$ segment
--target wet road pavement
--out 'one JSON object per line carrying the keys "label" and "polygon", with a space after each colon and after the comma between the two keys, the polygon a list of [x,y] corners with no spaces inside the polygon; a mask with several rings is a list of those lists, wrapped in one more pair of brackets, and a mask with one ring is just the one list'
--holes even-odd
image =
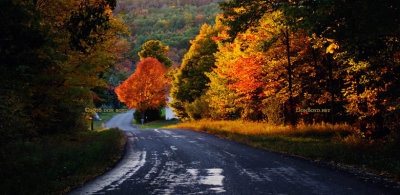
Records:
{"label": "wet road pavement", "polygon": [[247,194],[251,195],[258,194],[391,194],[391,192],[360,181],[352,176],[326,168],[320,167],[307,161],[250,147],[246,145],[223,139],[205,133],[179,129],[152,129],[140,130],[130,125],[132,118],[132,111],[123,114],[119,114],[106,123],[106,127],[118,127],[124,131],[128,139],[124,157],[113,169],[73,191],[69,194],[201,194]]}

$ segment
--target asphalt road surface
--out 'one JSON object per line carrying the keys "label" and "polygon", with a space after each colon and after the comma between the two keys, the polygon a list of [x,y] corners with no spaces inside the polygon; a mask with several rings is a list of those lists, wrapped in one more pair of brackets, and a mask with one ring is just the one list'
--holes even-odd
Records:
{"label": "asphalt road surface", "polygon": [[260,194],[391,194],[391,192],[373,185],[361,182],[351,175],[318,166],[308,161],[246,146],[246,145],[223,139],[204,133],[180,129],[173,130],[155,129],[140,130],[130,125],[132,118],[132,110],[126,113],[117,115],[107,122],[106,127],[117,127],[125,131],[128,139],[125,156],[113,169],[73,191],[69,194],[186,194],[247,194],[251,195]]}

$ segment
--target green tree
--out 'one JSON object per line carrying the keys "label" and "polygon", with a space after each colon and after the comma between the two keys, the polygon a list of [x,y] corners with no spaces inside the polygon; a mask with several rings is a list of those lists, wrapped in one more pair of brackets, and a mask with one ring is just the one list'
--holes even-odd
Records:
{"label": "green tree", "polygon": [[185,104],[194,102],[198,98],[205,94],[208,87],[207,85],[210,81],[208,77],[204,73],[210,72],[214,66],[215,62],[214,52],[216,54],[218,47],[212,37],[217,36],[223,27],[220,23],[212,27],[204,24],[199,34],[194,41],[191,41],[191,46],[189,50],[185,55],[181,66],[174,75],[172,83],[171,94],[173,100],[170,105],[176,112],[179,118],[184,119],[188,117],[187,113],[185,110]]}
{"label": "green tree", "polygon": [[143,45],[143,50],[137,54],[139,55],[141,61],[145,59],[150,57],[155,58],[161,63],[162,63],[168,68],[172,66],[173,65],[173,61],[169,59],[166,55],[169,51],[169,47],[167,46],[162,45],[161,41],[155,40],[150,40]]}
{"label": "green tree", "polygon": [[210,83],[208,84],[209,88],[206,94],[208,98],[210,117],[214,119],[235,119],[240,117],[239,109],[240,109],[235,100],[238,98],[234,91],[228,87],[229,83],[229,78],[228,78],[217,73],[222,71],[220,67],[217,71],[213,71],[205,74],[210,79]]}
{"label": "green tree", "polygon": [[[85,1],[78,5],[72,0],[34,1],[17,1],[7,0],[1,2],[4,19],[3,25],[6,29],[0,33],[1,61],[0,72],[2,81],[0,85],[0,109],[1,115],[0,124],[1,128],[9,132],[0,134],[5,136],[29,138],[46,134],[84,130],[86,127],[84,115],[84,108],[93,105],[93,98],[96,97],[92,90],[96,87],[105,86],[105,81],[100,78],[101,74],[114,64],[117,54],[115,44],[118,36],[123,28],[122,24],[110,14],[115,1],[103,1],[99,2]],[[80,29],[70,28],[70,24],[78,22],[86,27]],[[90,20],[85,16],[90,15]]]}

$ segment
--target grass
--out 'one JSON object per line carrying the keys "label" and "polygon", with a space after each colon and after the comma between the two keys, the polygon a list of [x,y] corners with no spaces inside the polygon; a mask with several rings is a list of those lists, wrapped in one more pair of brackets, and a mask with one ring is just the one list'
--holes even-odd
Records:
{"label": "grass", "polygon": [[330,162],[343,164],[347,166],[360,168],[378,174],[383,174],[394,180],[398,181],[400,174],[400,144],[389,139],[377,141],[374,141],[363,138],[363,134],[359,132],[355,129],[345,124],[339,124],[335,125],[327,124],[301,125],[294,130],[287,126],[276,126],[264,123],[241,121],[219,121],[201,120],[168,126],[168,128],[178,128],[191,129],[206,132],[225,138],[230,139],[256,147],[312,159],[317,161],[321,160]]}
{"label": "grass", "polygon": [[0,194],[62,194],[67,192],[72,189],[81,185],[88,180],[103,173],[117,162],[121,158],[126,140],[122,132],[116,128],[99,132],[79,132],[72,135],[60,135],[43,138],[29,142],[21,142],[4,145],[0,148],[1,155],[0,168],[1,172],[0,176],[1,180],[0,189]]}
{"label": "grass", "polygon": [[165,127],[171,125],[175,125],[180,122],[177,120],[156,120],[158,121],[154,121],[147,123],[146,123],[143,125],[139,125],[137,126],[141,129],[156,128],[160,128]]}
{"label": "grass", "polygon": [[[104,124],[107,120],[111,119],[114,115],[119,114],[121,113],[119,112],[101,112],[103,113],[99,113],[99,117],[103,120],[98,121],[94,120],[93,123],[93,128],[94,130],[98,130],[105,129]],[[90,127],[90,121],[89,123],[89,129]]]}

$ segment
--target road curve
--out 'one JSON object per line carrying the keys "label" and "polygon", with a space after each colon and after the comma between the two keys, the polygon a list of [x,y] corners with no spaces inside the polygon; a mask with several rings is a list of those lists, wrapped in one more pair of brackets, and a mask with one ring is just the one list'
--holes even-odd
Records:
{"label": "road curve", "polygon": [[132,119],[132,110],[126,113],[117,115],[106,123],[106,127],[117,127],[125,131],[128,140],[125,154],[122,160],[113,169],[89,182],[82,187],[74,190],[68,194],[194,194],[247,194],[251,195],[258,194],[392,194],[393,192],[362,182],[347,174],[318,166],[307,161],[246,146],[246,145],[223,139],[204,133],[181,129],[171,130],[159,129],[141,130],[137,129],[130,124]]}

